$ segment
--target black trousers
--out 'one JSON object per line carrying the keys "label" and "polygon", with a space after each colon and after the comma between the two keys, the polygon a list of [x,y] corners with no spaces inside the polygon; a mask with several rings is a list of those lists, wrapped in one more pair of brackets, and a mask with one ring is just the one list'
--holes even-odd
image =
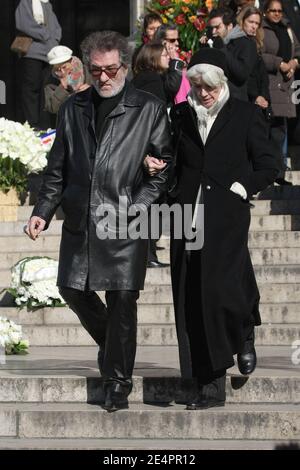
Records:
{"label": "black trousers", "polygon": [[51,125],[51,119],[49,114],[44,109],[44,87],[48,80],[50,72],[50,67],[46,62],[36,59],[25,58],[21,59],[22,69],[22,108],[24,120],[29,122],[32,127],[40,129],[48,129]]}
{"label": "black trousers", "polygon": [[137,300],[139,296],[139,291],[106,291],[106,306],[95,292],[86,290],[82,291],[72,288],[60,287],[60,293],[70,307],[79,318],[80,322],[100,347],[98,361],[101,374],[106,382],[118,382],[131,388],[133,370],[136,352],[137,324]]}

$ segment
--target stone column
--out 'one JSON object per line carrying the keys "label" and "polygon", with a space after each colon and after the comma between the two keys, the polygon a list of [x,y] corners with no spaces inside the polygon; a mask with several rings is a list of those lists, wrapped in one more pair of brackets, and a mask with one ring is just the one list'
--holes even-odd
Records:
{"label": "stone column", "polygon": [[145,10],[145,6],[147,2],[147,0],[130,0],[130,34],[132,34],[136,29],[136,23],[139,17],[143,14]]}

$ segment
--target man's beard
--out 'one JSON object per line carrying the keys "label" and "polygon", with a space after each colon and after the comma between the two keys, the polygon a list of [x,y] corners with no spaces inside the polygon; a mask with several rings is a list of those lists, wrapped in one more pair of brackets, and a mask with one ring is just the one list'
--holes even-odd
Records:
{"label": "man's beard", "polygon": [[115,96],[121,92],[125,85],[125,77],[124,79],[121,83],[117,84],[114,86],[108,91],[101,91],[101,88],[99,84],[99,80],[93,81],[93,85],[100,97],[105,98],[109,98]]}

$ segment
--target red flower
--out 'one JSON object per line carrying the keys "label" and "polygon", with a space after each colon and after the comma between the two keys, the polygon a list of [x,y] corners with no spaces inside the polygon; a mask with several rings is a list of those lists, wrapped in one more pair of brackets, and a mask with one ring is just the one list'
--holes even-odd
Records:
{"label": "red flower", "polygon": [[162,6],[169,6],[170,4],[170,0],[159,0],[159,4]]}
{"label": "red flower", "polygon": [[181,14],[177,16],[174,20],[176,24],[181,25],[186,24],[186,22],[185,15],[183,14]]}
{"label": "red flower", "polygon": [[201,7],[200,9],[198,9],[196,14],[198,15],[196,16],[207,16],[208,14],[208,10],[206,6]]}
{"label": "red flower", "polygon": [[206,25],[205,21],[201,18],[197,18],[194,22],[193,24],[196,29],[201,32],[202,31],[205,29]]}

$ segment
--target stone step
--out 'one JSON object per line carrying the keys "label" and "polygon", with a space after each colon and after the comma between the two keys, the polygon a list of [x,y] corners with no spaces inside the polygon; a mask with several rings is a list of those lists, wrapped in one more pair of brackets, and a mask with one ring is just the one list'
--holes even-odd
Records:
{"label": "stone step", "polygon": [[293,248],[291,247],[300,248],[300,231],[260,231],[256,231],[251,233],[250,231],[248,241],[249,248]]}
{"label": "stone step", "polygon": [[[300,264],[300,250],[295,247],[293,248],[260,248],[250,249],[253,264],[258,265],[270,265],[279,264],[283,265],[288,264]],[[23,258],[35,256],[45,256],[45,252],[25,252],[15,253],[9,252],[7,253],[0,253],[0,266],[2,270],[9,269]],[[159,260],[163,262],[169,262],[170,258],[169,253],[169,242],[160,240],[159,245],[161,246],[166,245],[165,249],[157,252]],[[58,259],[59,251],[55,251],[51,252],[47,252],[46,255],[54,259]]]}
{"label": "stone step", "polygon": [[[259,288],[262,303],[293,303],[300,302],[300,283],[280,283],[276,284],[266,283],[262,283]],[[148,284],[144,290],[140,292],[140,303],[151,305],[162,304],[168,304],[172,303],[172,294],[170,285],[155,285],[149,286]],[[0,289],[0,306],[14,306],[13,297],[4,292],[1,295],[1,286]]]}
{"label": "stone step", "polygon": [[[93,340],[81,326],[72,324],[70,325],[62,324],[52,325],[41,325],[33,326],[27,324],[23,326],[23,337],[28,339],[32,346],[89,346],[95,344]],[[285,324],[263,325],[257,328],[256,341],[256,345],[289,345],[293,342],[300,339],[300,332],[299,323],[295,324]],[[168,324],[155,324],[140,324],[138,327],[138,344],[142,346],[155,346],[164,345],[168,346],[177,345],[177,338],[175,326]]]}
{"label": "stone step", "polygon": [[[299,441],[265,440],[254,440],[240,439],[236,440],[190,439],[175,438],[169,439],[115,439],[98,438],[82,439],[57,439],[19,438],[15,437],[11,438],[0,438],[0,450],[94,450],[101,451],[113,450],[112,455],[119,450],[119,455],[125,456],[124,450],[129,452],[144,450],[152,456],[160,450],[163,456],[166,450],[173,453],[172,450],[177,450],[177,458],[180,463],[179,458],[183,453],[182,462],[184,462],[184,455],[192,455],[189,451],[214,450],[277,450],[282,449],[289,450],[290,445],[295,445],[296,449]],[[99,455],[97,457],[97,463],[101,462]],[[19,462],[14,455],[14,463]],[[211,456],[209,456],[210,461],[211,463]],[[105,461],[103,456],[102,461]]]}
{"label": "stone step", "polygon": [[300,199],[300,186],[285,186],[271,185],[266,189],[260,192],[257,197],[260,200],[296,200]]}
{"label": "stone step", "polygon": [[277,265],[293,265],[300,264],[300,249],[293,247],[295,248],[254,248],[250,249],[250,253],[253,265],[259,266],[262,265],[266,265],[270,266]]}
{"label": "stone step", "polygon": [[[254,206],[251,210],[251,215],[268,215],[292,214],[294,215],[299,214],[300,202],[299,198],[298,200],[292,199],[282,200],[278,199],[274,200],[264,200],[256,199],[251,202]],[[32,212],[33,206],[20,206],[18,209],[18,222],[7,222],[1,225],[1,235],[8,233],[12,233],[17,234],[22,232],[24,224],[27,222]],[[52,225],[60,227],[64,217],[62,212],[58,212],[53,218],[49,228],[53,230]],[[297,172],[297,179],[299,179],[300,172]]]}
{"label": "stone step", "polygon": [[[8,318],[18,324],[25,325],[57,325],[62,324],[73,325],[79,324],[79,320],[76,314],[67,307],[57,308],[49,308],[39,309],[35,311],[28,311],[25,309],[20,310],[15,307],[0,307],[0,316]],[[284,303],[280,304],[268,303],[260,303],[260,310],[262,323],[269,324],[293,324],[300,323],[300,303]],[[174,324],[174,311],[173,304],[162,304],[150,305],[144,304],[139,301],[138,310],[138,318],[139,324]]]}
{"label": "stone step", "polygon": [[[42,375],[42,371],[32,371],[32,375],[28,376],[14,370],[12,376],[10,371],[1,371],[0,380],[0,403],[40,403],[104,403],[103,382],[97,370],[89,371],[94,375],[81,376],[72,374],[66,375]],[[237,375],[228,375],[226,383],[226,403],[281,403],[289,404],[298,403],[300,390],[300,375],[274,377],[266,375],[262,376],[252,375],[248,378]],[[133,390],[129,397],[130,403],[184,403],[187,398],[192,397],[195,392],[192,388],[188,387],[187,383],[177,376],[139,377],[134,376],[133,381]]]}
{"label": "stone step", "polygon": [[9,252],[5,253],[5,252],[0,253],[0,265],[2,270],[9,269],[17,263],[17,262],[26,257],[41,256],[47,256],[54,259],[58,259],[59,254],[58,250],[54,250],[56,251],[46,251],[48,252],[42,251],[37,251],[29,252],[31,251],[17,252]]}
{"label": "stone step", "polygon": [[[80,324],[79,320],[76,314],[69,307],[46,308],[33,311],[27,311],[25,308],[21,310],[15,307],[0,307],[0,316],[5,317],[19,324],[24,325],[75,325]],[[138,322],[141,324],[174,324],[174,310],[172,304],[153,305],[139,304],[138,309]]]}
{"label": "stone step", "polygon": [[[19,257],[17,260],[27,255],[46,256],[54,256],[54,252],[58,256],[60,241],[60,236],[46,235],[41,236],[34,242],[24,235],[20,236],[10,237],[0,237],[0,253],[1,259],[5,259],[12,254],[17,257],[19,253]],[[249,248],[300,248],[300,231],[289,231],[273,230],[271,231],[262,230],[258,231],[253,231],[249,233]],[[168,237],[159,239],[158,245],[168,248],[169,244]],[[161,256],[166,256],[163,250],[157,254],[161,259]],[[290,216],[281,216],[285,218]]]}
{"label": "stone step", "polygon": [[[274,285],[265,283],[260,285],[260,295],[262,303],[273,303],[300,302],[300,283],[293,283],[289,284],[285,283],[279,284]],[[151,290],[146,289],[140,293],[140,298],[142,303],[152,304],[171,303],[172,301],[171,287],[167,285],[163,285],[159,286],[152,286]]]}
{"label": "stone step", "polygon": [[[32,213],[34,206],[32,205],[24,205],[18,207],[18,221],[20,221],[24,222],[23,224],[28,221]],[[64,217],[63,211],[60,207],[56,212],[56,214],[54,215],[52,220],[62,220]]]}
{"label": "stone step", "polygon": [[184,405],[176,405],[168,407],[158,407],[154,405],[134,404],[128,410],[124,410],[111,414],[94,405],[86,404],[35,404],[21,404],[17,406],[10,404],[2,404],[0,412],[0,435],[6,437],[62,439],[69,438],[115,438],[132,439],[136,438],[153,439],[169,439],[173,438],[196,439],[273,439],[294,440],[300,438],[300,408],[296,405],[240,404],[229,404],[223,408],[215,408],[198,412],[184,411]]}
{"label": "stone step", "polygon": [[[300,251],[298,247],[286,248],[281,248],[275,247],[273,248],[254,248],[250,249],[250,252],[253,264],[258,266],[263,265],[293,265],[300,264]],[[15,253],[11,252],[5,253],[0,253],[0,264],[1,270],[8,270],[20,260],[25,257],[40,256],[48,256],[54,259],[58,259],[59,251],[47,252],[30,252],[25,252]],[[170,262],[169,249],[169,240],[165,239],[161,239],[158,244],[165,247],[165,249],[157,252],[158,257],[160,261],[168,263]],[[161,269],[151,269],[155,272],[157,272]],[[295,234],[299,232],[291,232]]]}
{"label": "stone step", "polygon": [[300,200],[258,200],[256,199],[250,202],[255,206],[251,210],[251,214],[256,216],[267,215],[286,215],[284,214],[299,215],[300,213]]}
{"label": "stone step", "polygon": [[295,186],[299,186],[300,184],[300,171],[294,169],[291,171],[286,171],[285,174],[285,179],[290,182]]}
{"label": "stone step", "polygon": [[[260,200],[256,199],[251,201],[254,206],[251,210],[252,216],[257,215],[277,215],[288,214],[299,215],[300,211],[300,200]],[[22,230],[24,225],[28,220],[33,208],[32,206],[22,206],[18,208],[18,222],[7,222],[1,226],[1,235],[4,235],[6,233],[20,233]],[[59,222],[58,226],[62,225],[63,214],[59,215],[55,215],[50,225],[50,229],[54,223]]]}
{"label": "stone step", "polygon": [[[283,215],[252,215],[251,219],[250,230],[253,231],[271,231],[300,230],[300,216],[298,212],[298,215],[291,215],[287,214]],[[38,245],[40,240],[50,236],[59,237],[61,233],[61,229],[62,221],[58,220],[53,220],[47,231],[40,236],[39,239],[34,242],[29,239],[23,232],[24,222],[5,222],[1,224],[0,235],[0,248],[6,243],[7,247],[7,237],[12,237],[12,245],[17,241],[16,238],[18,239],[22,237],[27,244],[25,246],[29,246],[33,244]],[[24,241],[22,245],[24,246]]]}
{"label": "stone step", "polygon": [[[272,282],[275,283],[295,283],[300,282],[300,265],[274,265],[270,266],[254,266],[257,281],[259,284]],[[163,284],[166,285],[171,285],[170,268],[151,268],[147,270],[145,282],[146,286],[159,285]],[[11,271],[6,269],[7,270],[0,270],[0,286],[9,286],[11,281]]]}

